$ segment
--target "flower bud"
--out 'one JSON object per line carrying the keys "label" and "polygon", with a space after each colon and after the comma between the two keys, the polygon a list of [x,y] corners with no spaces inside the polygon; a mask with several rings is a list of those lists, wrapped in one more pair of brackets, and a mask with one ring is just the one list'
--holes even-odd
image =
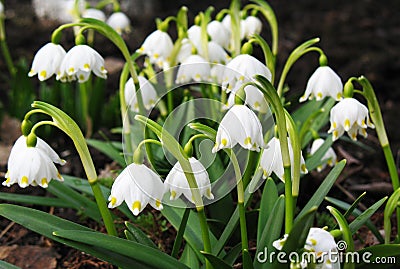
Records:
{"label": "flower bud", "polygon": [[352,98],[354,93],[354,86],[353,84],[350,80],[346,82],[344,86],[344,97],[347,98]]}
{"label": "flower bud", "polygon": [[241,54],[247,54],[251,55],[253,51],[253,47],[251,43],[249,42],[245,42],[247,43],[244,43],[241,49]]}
{"label": "flower bud", "polygon": [[327,66],[328,64],[328,60],[325,54],[321,54],[319,58],[319,62],[320,66]]}
{"label": "flower bud", "polygon": [[26,143],[27,147],[35,147],[37,143],[37,136],[32,132],[27,136]]}
{"label": "flower bud", "polygon": [[28,119],[24,119],[22,122],[21,127],[21,131],[24,136],[28,136],[30,132],[33,125],[31,121]]}

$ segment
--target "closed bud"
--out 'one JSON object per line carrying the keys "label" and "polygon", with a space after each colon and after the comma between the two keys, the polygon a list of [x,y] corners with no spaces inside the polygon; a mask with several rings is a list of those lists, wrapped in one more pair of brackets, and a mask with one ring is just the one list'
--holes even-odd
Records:
{"label": "closed bud", "polygon": [[354,88],[353,84],[350,80],[346,82],[344,86],[344,97],[347,98],[352,98],[354,93]]}
{"label": "closed bud", "polygon": [[253,47],[251,43],[249,42],[245,42],[247,43],[244,43],[241,49],[241,54],[247,54],[251,55],[253,51]]}

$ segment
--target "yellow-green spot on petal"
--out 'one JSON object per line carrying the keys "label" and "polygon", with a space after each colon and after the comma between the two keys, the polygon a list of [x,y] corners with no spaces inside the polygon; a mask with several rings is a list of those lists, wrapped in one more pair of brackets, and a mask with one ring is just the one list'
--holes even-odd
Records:
{"label": "yellow-green spot on petal", "polygon": [[175,198],[177,194],[176,192],[172,190],[171,192],[170,199],[175,199]]}
{"label": "yellow-green spot on petal", "polygon": [[8,177],[5,182],[7,184],[12,180],[10,179],[12,178]]}
{"label": "yellow-green spot on petal", "polygon": [[62,177],[58,171],[58,174],[57,175],[58,179],[62,179]]}
{"label": "yellow-green spot on petal", "polygon": [[323,97],[323,96],[322,92],[318,92],[317,95],[317,99],[322,99]]}
{"label": "yellow-green spot on petal", "polygon": [[301,167],[301,171],[304,173],[308,172],[307,171],[306,165],[304,164],[302,164]]}
{"label": "yellow-green spot on petal", "polygon": [[346,128],[349,129],[350,127],[350,120],[348,119],[346,119],[344,123],[345,130]]}
{"label": "yellow-green spot on petal", "polygon": [[158,198],[155,203],[155,204],[158,209],[161,205],[161,202]]}
{"label": "yellow-green spot on petal", "polygon": [[328,159],[327,162],[328,165],[331,166],[333,165],[333,163],[332,159]]}
{"label": "yellow-green spot on petal", "polygon": [[225,138],[221,140],[221,144],[224,146],[226,146],[228,142],[227,139],[226,140]]}
{"label": "yellow-green spot on petal", "polygon": [[81,74],[79,77],[79,80],[82,81],[85,79],[84,75]]}
{"label": "yellow-green spot on petal", "polygon": [[44,70],[42,70],[39,75],[40,77],[45,78],[47,77],[47,72]]}
{"label": "yellow-green spot on petal", "polygon": [[90,69],[90,65],[87,63],[86,63],[83,65],[84,69],[88,69],[89,70]]}
{"label": "yellow-green spot on petal", "polygon": [[237,79],[240,81],[244,81],[245,77],[243,76],[241,76]]}
{"label": "yellow-green spot on petal", "polygon": [[247,137],[246,139],[245,137],[244,144],[247,145],[251,144],[251,137]]}
{"label": "yellow-green spot on petal", "polygon": [[138,215],[141,209],[141,205],[140,201],[135,201],[134,203],[133,201],[132,210],[133,214],[136,216]]}
{"label": "yellow-green spot on petal", "polygon": [[68,73],[74,73],[75,69],[72,67],[68,69]]}
{"label": "yellow-green spot on petal", "polygon": [[153,56],[154,59],[156,59],[160,57],[161,56],[157,53],[154,53]]}
{"label": "yellow-green spot on petal", "polygon": [[41,181],[41,183],[43,187],[47,187],[48,186],[48,182],[47,178],[42,178]]}
{"label": "yellow-green spot on petal", "polygon": [[199,79],[197,80],[201,79],[201,75],[200,74],[196,74],[195,77],[195,79]]}
{"label": "yellow-green spot on petal", "polygon": [[337,95],[337,99],[341,99],[342,97],[342,93],[338,93]]}
{"label": "yellow-green spot on petal", "polygon": [[337,128],[337,124],[338,123],[334,122],[333,121],[332,126],[335,130]]}
{"label": "yellow-green spot on petal", "polygon": [[32,68],[29,72],[30,75],[34,74],[35,72]]}
{"label": "yellow-green spot on petal", "polygon": [[110,201],[111,205],[114,206],[115,205],[117,201],[116,197],[112,197]]}
{"label": "yellow-green spot on petal", "polygon": [[21,184],[24,185],[28,185],[29,183],[28,177],[24,176],[23,176],[21,180]]}
{"label": "yellow-green spot on petal", "polygon": [[143,51],[145,50],[143,46],[138,49],[140,53],[141,52],[145,52]]}
{"label": "yellow-green spot on petal", "polygon": [[338,136],[338,131],[334,130],[336,131],[333,131],[333,137],[335,140]]}
{"label": "yellow-green spot on petal", "polygon": [[259,108],[260,106],[260,104],[257,100],[254,104],[254,108]]}
{"label": "yellow-green spot on petal", "polygon": [[313,243],[311,244],[315,246],[317,243],[318,242],[314,239],[310,239],[310,242]]}
{"label": "yellow-green spot on petal", "polygon": [[364,118],[361,122],[361,125],[364,129],[366,126],[366,124]]}

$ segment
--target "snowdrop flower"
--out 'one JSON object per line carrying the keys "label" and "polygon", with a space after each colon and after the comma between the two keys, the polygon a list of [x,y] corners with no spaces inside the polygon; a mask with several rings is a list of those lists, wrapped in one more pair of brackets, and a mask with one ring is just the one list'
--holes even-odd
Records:
{"label": "snowdrop flower", "polygon": [[177,55],[177,62],[180,63],[181,63],[187,58],[191,55],[192,55],[193,50],[193,46],[190,40],[186,38],[184,38],[183,40],[182,38],[181,46],[179,51]]}
{"label": "snowdrop flower", "polygon": [[165,31],[157,30],[152,33],[146,38],[141,46],[137,51],[142,54],[146,54],[150,58],[150,62],[157,65],[160,68],[164,68],[168,64],[169,58],[173,48],[173,42],[170,36]]}
{"label": "snowdrop flower", "polygon": [[271,80],[271,73],[269,69],[264,64],[254,57],[248,54],[240,54],[232,59],[226,66],[223,79],[223,87],[226,88],[227,92],[231,91],[236,85],[236,83],[242,84],[251,81],[255,75],[261,75],[265,77],[269,80]]}
{"label": "snowdrop flower", "polygon": [[[252,109],[261,113],[266,113],[269,111],[269,107],[267,102],[264,97],[263,93],[256,87],[251,85],[249,85],[244,88],[245,95],[245,99],[244,103],[250,106]],[[227,103],[223,109],[227,109],[231,107],[235,104],[235,100],[236,94],[238,90],[240,87],[240,85],[237,85],[231,92],[228,98]]]}
{"label": "snowdrop flower", "polygon": [[[146,78],[142,76],[138,76],[138,78],[144,106],[147,110],[150,110],[154,106],[157,99],[157,95],[156,91],[154,87]],[[139,112],[139,108],[136,96],[136,91],[134,83],[132,78],[131,78],[126,82],[125,87],[125,99],[131,110],[135,112]]]}
{"label": "snowdrop flower", "polygon": [[262,23],[260,19],[254,16],[249,16],[243,21],[244,25],[244,36],[248,39],[255,34],[260,34],[262,29]]}
{"label": "snowdrop flower", "polygon": [[83,11],[82,17],[85,18],[90,18],[99,20],[103,22],[107,21],[106,20],[106,17],[103,11],[94,8],[90,8]]}
{"label": "snowdrop flower", "polygon": [[[213,41],[209,41],[211,42],[208,42],[208,47],[209,59],[211,63],[224,63],[229,62],[230,58],[230,57],[225,51],[222,47],[222,46],[217,43]],[[202,50],[199,50],[199,54],[201,55],[202,54]]]}
{"label": "snowdrop flower", "polygon": [[34,57],[31,68],[30,72],[28,74],[29,77],[35,76],[37,73],[39,81],[44,81],[53,75],[59,73],[61,64],[66,54],[65,50],[63,49],[61,45],[56,44],[52,43],[48,43],[38,50],[38,51]]}
{"label": "snowdrop flower", "polygon": [[331,126],[327,133],[333,133],[333,141],[339,138],[346,131],[352,140],[357,140],[357,135],[358,133],[366,137],[368,136],[366,131],[367,127],[374,128],[374,125],[370,122],[368,110],[366,106],[362,104],[357,100],[353,98],[344,98],[333,107],[330,112],[330,118]]}
{"label": "snowdrop flower", "polygon": [[130,21],[128,17],[124,13],[120,12],[116,12],[112,14],[111,15],[107,20],[106,23],[114,29],[117,33],[121,35],[124,31],[125,32],[129,33],[131,29],[130,28]]}
{"label": "snowdrop flower", "polygon": [[[307,257],[311,257],[315,258],[316,265],[314,263],[315,268],[324,269],[340,269],[340,263],[337,255],[339,255],[338,248],[333,236],[327,231],[323,229],[319,228],[311,228],[307,237],[306,242],[304,247],[306,251],[313,252],[314,255],[307,255]],[[288,234],[285,234],[283,238],[274,241],[273,246],[278,250],[282,250],[283,247],[288,237]],[[307,268],[307,264],[308,260],[301,260],[299,264],[300,268]],[[329,260],[332,256],[336,261]]]}
{"label": "snowdrop flower", "polygon": [[149,203],[154,209],[160,210],[163,208],[161,201],[165,190],[164,185],[161,179],[158,175],[143,164],[132,163],[124,169],[114,182],[111,189],[111,193],[108,199],[109,203],[108,208],[114,208],[120,205],[124,201],[135,216],[137,216]]}
{"label": "snowdrop flower", "polygon": [[78,82],[82,83],[87,81],[92,70],[96,76],[106,79],[107,75],[107,71],[104,67],[104,60],[102,56],[96,51],[92,48],[86,45],[77,45],[68,51],[63,60],[60,68],[60,72],[55,79],[61,80],[63,82],[78,79]]}
{"label": "snowdrop flower", "polygon": [[225,27],[223,23],[222,23],[218,21],[214,20],[207,24],[207,32],[211,38],[211,40],[215,42],[221,46],[226,49],[229,49],[230,37],[230,30]]}
{"label": "snowdrop flower", "polygon": [[[280,143],[278,138],[274,137],[267,143],[267,148],[263,152],[260,161],[260,165],[263,170],[263,177],[264,179],[270,176],[273,172],[284,182],[284,168],[283,163]],[[291,173],[293,176],[293,148],[291,144],[289,137],[288,139],[289,155],[291,163]],[[301,153],[300,163],[300,167],[301,171],[300,172],[304,174],[308,173],[303,156]]]}
{"label": "snowdrop flower", "polygon": [[3,16],[4,16],[4,6],[2,2],[0,2],[0,17]]}
{"label": "snowdrop flower", "polygon": [[[165,182],[166,189],[170,191],[170,199],[175,200],[179,198],[183,194],[190,202],[194,203],[192,192],[184,173],[184,172],[179,162],[177,162],[167,176]],[[205,196],[207,199],[211,200],[215,198],[211,192],[211,186],[209,176],[205,168],[198,160],[193,157],[192,156],[189,160],[198,188],[201,197]]]}
{"label": "snowdrop flower", "polygon": [[205,59],[198,55],[191,55],[183,61],[179,67],[177,74],[176,83],[186,83],[192,80],[197,82],[204,81],[208,81],[211,76],[210,65]]}
{"label": "snowdrop flower", "polygon": [[197,25],[194,25],[190,27],[187,32],[188,36],[188,38],[191,42],[196,48],[198,50],[200,50],[202,46],[201,35],[201,27]]}
{"label": "snowdrop flower", "polygon": [[323,99],[324,97],[329,96],[333,98],[338,101],[338,100],[342,99],[343,91],[343,86],[342,82],[340,78],[330,67],[326,66],[319,66],[316,70],[311,76],[308,81],[304,95],[300,98],[299,102],[304,102],[305,100],[314,98],[318,101]]}
{"label": "snowdrop flower", "polygon": [[5,176],[6,180],[1,185],[9,187],[17,182],[20,187],[24,188],[30,185],[34,186],[38,185],[44,188],[48,187],[49,182],[53,179],[63,181],[62,177],[59,173],[54,163],[64,165],[65,161],[61,159],[55,151],[45,142],[39,138],[37,138],[36,146],[32,147],[27,146],[27,137],[21,136],[15,143],[11,151],[8,162],[8,170]]}
{"label": "snowdrop flower", "polygon": [[224,148],[233,148],[238,142],[243,148],[254,151],[259,151],[264,144],[263,139],[262,127],[260,122],[254,112],[244,105],[233,105],[228,111],[221,121],[217,131],[216,139],[216,143],[212,151],[214,153]]}
{"label": "snowdrop flower", "polygon": [[[226,15],[221,22],[229,31],[231,35],[231,42],[232,40],[232,32],[231,17],[230,15]],[[245,32],[246,32],[244,20],[240,20],[240,40],[243,40],[245,37]]]}
{"label": "snowdrop flower", "polygon": [[[323,164],[322,164],[317,167],[317,171],[319,172],[321,171],[325,168],[327,164],[332,167],[336,162],[337,158],[336,154],[332,148],[333,147],[330,147],[322,158],[321,161]],[[325,141],[323,139],[319,138],[315,140],[314,140],[312,145],[311,147],[310,154],[313,155],[322,145]]]}

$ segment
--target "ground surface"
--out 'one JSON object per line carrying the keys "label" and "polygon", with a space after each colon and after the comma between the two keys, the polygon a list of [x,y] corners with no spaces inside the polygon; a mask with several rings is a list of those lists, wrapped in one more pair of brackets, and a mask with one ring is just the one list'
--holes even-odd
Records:
{"label": "ground surface", "polygon": [[[386,123],[394,154],[397,158],[400,145],[400,129],[398,123],[400,100],[400,17],[398,13],[400,6],[397,0],[387,1],[357,0],[353,1],[338,0],[334,1],[301,0],[297,1],[285,1],[271,0],[271,5],[275,9],[280,27],[280,49],[279,67],[283,67],[283,61],[295,46],[308,39],[315,37],[321,37],[320,45],[328,57],[330,66],[345,80],[352,76],[365,75],[375,87]],[[48,240],[4,219],[0,219],[0,258],[26,268],[111,268],[111,266],[79,252],[62,246]],[[363,140],[372,150],[362,149],[346,143],[336,147],[341,158],[347,157],[349,164],[334,190],[336,194],[348,200],[366,190],[369,194],[365,205],[390,193],[390,181],[374,130],[369,132],[368,140]],[[49,40],[50,33],[58,24],[48,21],[41,22],[34,17],[28,1],[7,0],[7,34],[13,59],[25,58],[30,62],[34,52]],[[317,56],[310,55],[299,61],[288,76],[288,82],[295,97],[301,94],[309,76],[317,66]],[[209,5],[211,1],[174,1],[159,1],[159,6],[155,6],[154,16],[164,17],[176,13],[179,6],[183,4],[189,7],[191,16]],[[128,37],[128,43],[131,50],[137,48],[147,34],[155,28],[152,15],[146,12],[146,16],[132,18],[133,34]],[[18,135],[18,123],[6,118],[2,124],[1,149],[1,164],[2,172],[6,169],[5,162],[9,148]],[[73,211],[57,209],[39,208],[98,229],[95,224],[78,219]],[[7,82],[2,74],[0,80],[2,101],[6,100]],[[108,44],[98,49],[108,56],[115,54],[115,49]],[[315,175],[307,182],[303,183],[305,189],[318,183],[321,178]],[[227,7],[229,1],[218,1],[216,9]],[[102,162],[101,170],[109,160],[101,156],[97,156]],[[381,217],[378,213],[373,220],[381,226]],[[33,192],[43,196],[43,191],[29,189],[24,192]],[[75,174],[82,173],[78,165],[71,170]],[[5,72],[4,61],[0,60],[1,74]],[[22,191],[15,188],[6,191]],[[5,187],[0,187],[0,191],[5,191]],[[34,263],[31,257],[37,257]],[[56,145],[61,141],[53,141]],[[167,250],[169,243],[165,242]]]}

